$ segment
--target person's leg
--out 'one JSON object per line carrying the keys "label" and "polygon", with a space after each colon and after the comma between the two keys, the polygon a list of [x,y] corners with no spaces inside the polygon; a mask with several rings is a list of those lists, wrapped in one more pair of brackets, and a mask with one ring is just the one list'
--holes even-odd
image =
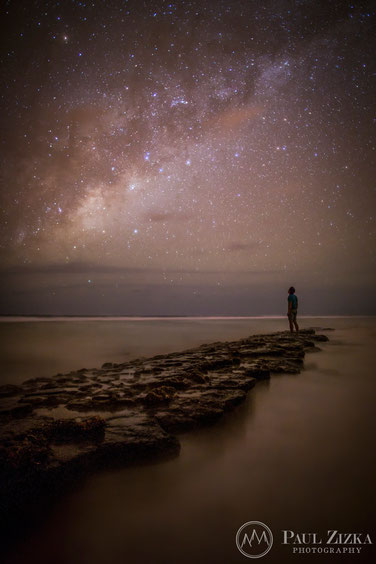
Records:
{"label": "person's leg", "polygon": [[295,318],[294,324],[296,332],[299,332],[299,327],[297,322]]}
{"label": "person's leg", "polygon": [[293,330],[293,325],[292,314],[289,314],[288,318],[289,320],[290,331],[292,334]]}

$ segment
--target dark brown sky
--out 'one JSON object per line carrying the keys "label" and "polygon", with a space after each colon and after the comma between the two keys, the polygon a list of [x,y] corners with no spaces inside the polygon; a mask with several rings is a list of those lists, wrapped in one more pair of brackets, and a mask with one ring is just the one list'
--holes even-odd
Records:
{"label": "dark brown sky", "polygon": [[2,139],[2,313],[117,314],[284,314],[286,289],[293,283],[301,299],[302,313],[376,313],[375,288],[375,12],[368,3],[301,1],[215,1],[209,2],[9,2],[3,13],[2,88],[2,113],[5,117]]}

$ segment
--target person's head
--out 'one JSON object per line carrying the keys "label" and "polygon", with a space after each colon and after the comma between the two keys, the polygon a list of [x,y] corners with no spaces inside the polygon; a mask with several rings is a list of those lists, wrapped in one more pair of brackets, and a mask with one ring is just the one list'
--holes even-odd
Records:
{"label": "person's head", "polygon": [[294,287],[290,287],[288,291],[289,294],[293,294],[295,293],[295,289]]}

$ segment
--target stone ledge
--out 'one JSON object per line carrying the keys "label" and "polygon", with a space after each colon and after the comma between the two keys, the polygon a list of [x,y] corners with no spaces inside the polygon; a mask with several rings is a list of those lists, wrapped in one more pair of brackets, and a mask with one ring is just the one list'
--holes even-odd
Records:
{"label": "stone ledge", "polygon": [[101,369],[82,369],[65,375],[59,374],[54,377],[29,379],[20,386],[7,385],[0,387],[0,492],[8,509],[18,498],[20,506],[29,494],[59,488],[60,484],[74,482],[78,477],[99,469],[178,455],[180,448],[179,441],[175,434],[216,422],[221,416],[244,400],[248,391],[260,380],[266,379],[275,373],[297,374],[302,370],[305,353],[317,351],[316,342],[328,341],[327,336],[318,334],[312,329],[306,329],[297,334],[283,332],[266,335],[254,335],[238,341],[205,344],[193,349],[116,364],[109,362],[104,364]]}

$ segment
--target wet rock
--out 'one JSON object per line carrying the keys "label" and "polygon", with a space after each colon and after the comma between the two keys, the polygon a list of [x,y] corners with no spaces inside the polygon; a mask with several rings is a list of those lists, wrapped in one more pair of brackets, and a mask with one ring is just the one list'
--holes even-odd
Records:
{"label": "wet rock", "polygon": [[33,408],[30,403],[26,403],[20,404],[13,401],[7,402],[2,400],[0,407],[0,417],[1,419],[5,418],[14,417],[16,418],[25,416],[32,412]]}
{"label": "wet rock", "polygon": [[48,383],[49,382],[53,382],[53,379],[48,377],[38,377],[40,378],[35,378],[29,379],[23,382],[24,385],[31,386],[36,386],[40,384]]}
{"label": "wet rock", "polygon": [[239,390],[218,390],[209,390],[202,393],[197,392],[189,393],[183,395],[173,401],[168,410],[159,411],[155,414],[155,418],[164,429],[169,432],[181,432],[213,424],[227,411],[235,406],[245,399],[246,392]]}
{"label": "wet rock", "polygon": [[107,401],[111,399],[112,398],[112,394],[110,393],[98,393],[94,395],[93,394],[92,400],[94,403],[98,402]]}
{"label": "wet rock", "polygon": [[71,382],[71,378],[67,377],[58,377],[60,378],[56,378],[56,383],[60,386],[61,386],[72,383]]}
{"label": "wet rock", "polygon": [[91,397],[86,397],[84,398],[75,399],[71,401],[70,401],[66,404],[66,408],[69,410],[78,411],[90,411],[94,408]]}
{"label": "wet rock", "polygon": [[163,383],[167,386],[171,387],[177,390],[185,389],[189,387],[190,384],[189,379],[183,376],[170,376],[166,375],[163,379]]}
{"label": "wet rock", "polygon": [[270,370],[259,365],[250,364],[244,363],[242,363],[240,367],[241,371],[243,371],[243,372],[245,376],[250,376],[255,379],[258,380],[265,380],[270,378]]}
{"label": "wet rock", "polygon": [[302,342],[304,348],[309,349],[315,347],[315,345],[313,341],[306,339],[305,338]]}
{"label": "wet rock", "polygon": [[105,420],[98,416],[95,416],[83,419],[54,420],[47,425],[44,431],[44,435],[52,442],[77,442],[97,440],[104,437],[105,427]]}
{"label": "wet rock", "polygon": [[209,378],[204,374],[198,371],[187,371],[186,375],[186,379],[198,384],[204,384],[208,382]]}
{"label": "wet rock", "polygon": [[311,335],[313,336],[311,338],[315,341],[321,342],[325,342],[329,341],[329,338],[325,335],[319,335],[315,334],[317,335]]}
{"label": "wet rock", "polygon": [[29,404],[34,408],[36,407],[49,406],[53,407],[59,405],[60,401],[59,398],[54,395],[31,395],[20,398],[19,401],[21,403],[25,402]]}
{"label": "wet rock", "polygon": [[86,392],[91,389],[93,388],[92,384],[83,384],[85,385],[80,385],[79,388],[80,391],[84,391]]}
{"label": "wet rock", "polygon": [[91,456],[92,458],[91,463],[96,467],[101,467],[109,465],[116,466],[169,456],[176,456],[180,450],[180,444],[176,437],[171,435],[161,428],[155,420],[151,420],[145,416],[136,416],[132,418],[126,417],[111,420],[106,428],[104,440],[99,444]]}
{"label": "wet rock", "polygon": [[144,403],[149,406],[153,406],[165,403],[169,403],[175,394],[176,392],[175,388],[168,386],[162,386],[147,393],[144,399]]}
{"label": "wet rock", "polygon": [[63,387],[55,386],[51,388],[45,388],[45,386],[41,386],[38,391],[28,392],[25,394],[25,398],[31,398],[42,395],[44,396],[63,395],[70,395],[77,392],[77,388],[71,387]]}
{"label": "wet rock", "polygon": [[[22,438],[33,435],[37,432],[37,435],[44,428],[47,422],[52,421],[52,418],[43,417],[39,417],[29,411],[30,412],[21,418],[14,418],[3,421],[0,430],[0,444],[3,445]],[[21,406],[25,408],[25,405]]]}
{"label": "wet rock", "polygon": [[267,347],[259,347],[261,348],[251,349],[243,349],[239,352],[241,356],[252,357],[268,357],[283,356],[285,351],[281,348],[275,349],[277,348]]}
{"label": "wet rock", "polygon": [[314,346],[312,347],[308,349],[307,348],[307,352],[312,353],[316,353],[321,351],[322,349],[320,347]]}
{"label": "wet rock", "polygon": [[[10,505],[15,494],[22,501],[29,490],[36,492],[54,484],[57,490],[62,482],[74,482],[77,476],[104,466],[133,463],[141,460],[178,454],[180,446],[177,438],[171,434],[215,423],[222,415],[243,401],[247,393],[258,381],[270,378],[271,374],[281,373],[297,374],[302,370],[305,353],[317,351],[316,343],[329,340],[325,335],[317,335],[312,328],[292,334],[288,332],[251,336],[239,341],[210,343],[193,349],[126,362],[122,364],[104,363],[100,369],[82,369],[52,378],[31,378],[19,386],[0,386],[0,480],[4,478],[2,492]],[[32,411],[41,407],[55,416],[44,417]],[[62,420],[56,417],[58,412],[68,419]],[[76,418],[73,412],[81,412],[83,417]]]}
{"label": "wet rock", "polygon": [[0,386],[0,398],[4,398],[13,396],[21,394],[23,392],[23,388],[19,386],[11,384],[7,384]]}
{"label": "wet rock", "polygon": [[50,454],[50,450],[46,440],[44,440],[39,437],[36,441],[32,435],[28,437],[24,437],[20,440],[9,443],[0,447],[0,475],[4,479],[9,478],[14,479],[17,475],[17,479],[23,473],[34,473],[40,469],[46,462]]}

